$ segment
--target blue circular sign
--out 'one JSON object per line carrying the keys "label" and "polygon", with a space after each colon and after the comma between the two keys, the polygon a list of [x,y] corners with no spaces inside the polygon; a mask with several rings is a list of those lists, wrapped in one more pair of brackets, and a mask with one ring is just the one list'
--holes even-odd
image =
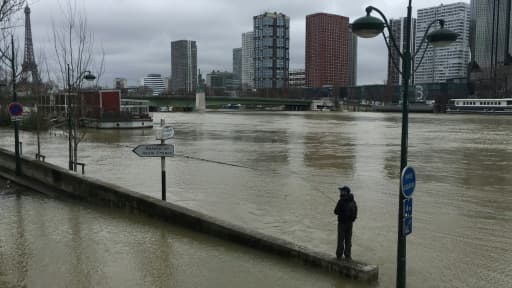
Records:
{"label": "blue circular sign", "polygon": [[23,107],[20,103],[14,102],[8,106],[8,108],[9,114],[12,116],[18,116],[22,115],[23,111]]}
{"label": "blue circular sign", "polygon": [[411,197],[415,189],[416,181],[416,177],[414,169],[410,166],[406,166],[403,170],[402,172],[401,179],[401,186],[403,195],[407,198]]}

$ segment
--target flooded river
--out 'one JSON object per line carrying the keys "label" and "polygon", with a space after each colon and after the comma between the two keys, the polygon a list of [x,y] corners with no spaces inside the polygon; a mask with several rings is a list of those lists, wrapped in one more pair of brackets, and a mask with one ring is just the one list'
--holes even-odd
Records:
{"label": "flooded river", "polygon": [[[253,112],[249,113],[155,113],[155,123],[163,118],[175,128],[176,157],[167,160],[167,200],[172,202],[321,251],[335,253],[336,219],[333,214],[338,184],[351,185],[359,207],[359,217],[354,227],[353,258],[380,266],[379,287],[394,286],[396,267],[396,247],[401,118],[399,114],[359,113]],[[417,187],[414,195],[413,232],[407,239],[407,287],[512,287],[512,168],[512,117],[411,114],[409,130],[409,162],[417,172]],[[122,281],[127,277],[138,283],[147,275],[163,283],[194,276],[190,269],[228,282],[183,283],[175,287],[243,287],[242,280],[252,274],[259,287],[349,287],[356,284],[309,269],[284,263],[265,254],[259,254],[219,241],[151,221],[71,203],[50,201],[41,196],[21,196],[30,213],[55,213],[45,222],[34,216],[32,221],[24,220],[23,228],[51,225],[74,237],[64,241],[68,247],[60,252],[77,261],[77,272],[96,279],[98,286],[118,286],[106,278],[112,273],[128,274],[115,280]],[[160,198],[160,159],[139,158],[131,151],[137,144],[156,143],[154,130],[111,131],[88,130],[86,140],[79,145],[79,161],[87,163],[85,174]],[[42,152],[48,161],[67,168],[67,137],[58,131],[42,134]],[[19,259],[21,271],[35,271],[26,281],[35,281],[45,273],[59,273],[49,267],[61,265],[66,257],[42,257],[38,260]],[[181,239],[184,248],[162,252],[157,244],[138,252],[130,242],[145,241],[145,237],[168,243],[175,237]],[[53,245],[54,231],[48,228],[32,231],[35,251]],[[36,137],[31,133],[22,132],[23,155],[36,155]],[[14,232],[22,223],[0,221],[0,253],[4,250],[6,224]],[[12,130],[4,129],[0,131],[0,146],[13,150]],[[60,212],[79,210],[82,227],[74,228],[69,216]],[[181,272],[155,273],[168,265],[169,257]],[[15,211],[19,200],[1,196],[2,203],[9,203]],[[222,254],[218,262],[204,256],[209,253]],[[85,247],[96,250],[103,257],[93,257]],[[138,270],[137,261],[143,262],[148,272]],[[130,257],[118,254],[112,251],[130,251]],[[91,235],[97,221],[101,227]],[[267,277],[264,269],[277,273]],[[176,251],[186,256],[175,258]],[[67,221],[68,225],[58,225],[59,221]],[[198,261],[190,264],[188,256]],[[83,229],[77,235],[72,229]],[[62,207],[51,210],[48,206]]]}

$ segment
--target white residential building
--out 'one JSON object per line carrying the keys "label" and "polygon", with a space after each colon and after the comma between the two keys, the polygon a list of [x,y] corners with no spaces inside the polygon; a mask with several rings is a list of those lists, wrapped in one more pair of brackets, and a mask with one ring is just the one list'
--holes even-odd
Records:
{"label": "white residential building", "polygon": [[250,31],[242,34],[242,72],[241,81],[243,89],[254,89],[254,32]]}
{"label": "white residential building", "polygon": [[[446,47],[439,48],[435,48],[430,45],[418,69],[415,74],[415,84],[445,82],[450,79],[464,78],[467,77],[467,66],[470,61],[470,48],[469,44],[470,30],[470,20],[471,12],[469,3],[460,2],[456,3],[428,8],[418,10],[417,14],[416,37],[415,46],[419,47],[420,42],[429,24],[436,19],[445,19],[445,28],[449,29],[459,34],[457,41]],[[416,57],[414,67],[417,67],[422,57],[426,45],[424,45]],[[432,31],[440,27],[436,23],[431,30]]]}
{"label": "white residential building", "polygon": [[163,92],[166,90],[166,86],[162,77],[161,74],[149,74],[143,78],[143,86],[147,87],[152,89],[153,93],[151,94],[154,96],[158,96]]}
{"label": "white residential building", "polygon": [[288,87],[293,88],[305,88],[306,86],[306,82],[305,69],[290,69],[289,72],[288,83]]}

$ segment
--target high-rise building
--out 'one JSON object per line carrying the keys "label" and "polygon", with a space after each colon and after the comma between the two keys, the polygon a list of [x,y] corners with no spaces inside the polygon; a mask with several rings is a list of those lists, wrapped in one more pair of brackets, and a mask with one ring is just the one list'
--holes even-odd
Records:
{"label": "high-rise building", "polygon": [[[391,48],[388,53],[388,74],[387,85],[402,85],[402,80],[400,72],[402,70],[402,66],[403,62],[400,54],[403,54],[407,46],[410,45],[410,50],[412,54],[415,50],[415,44],[416,40],[415,36],[416,28],[416,19],[414,18],[411,19],[411,37],[408,44],[405,39],[407,23],[407,18],[403,17],[398,19],[392,19],[389,21],[391,30],[394,37],[394,40],[397,46],[400,50],[400,53],[396,50],[391,42],[389,44]],[[412,73],[410,79],[412,85],[414,82],[414,73]],[[388,42],[392,40],[388,38]]]}
{"label": "high-rise building", "polygon": [[233,51],[233,78],[235,89],[239,89],[241,84],[242,68],[242,48],[234,48]]}
{"label": "high-rise building", "polygon": [[357,84],[357,55],[358,37],[356,34],[352,33],[351,27],[350,26],[349,47],[349,81],[348,85],[351,86],[356,86]]}
{"label": "high-rise building", "polygon": [[290,69],[289,74],[289,78],[288,87],[291,88],[304,88],[306,87],[305,70],[303,69]]}
{"label": "high-rise building", "polygon": [[254,32],[250,31],[242,34],[242,74],[241,78],[242,88],[245,90],[254,88]]}
{"label": "high-rise building", "polygon": [[486,78],[491,78],[496,70],[506,64],[511,64],[512,58],[512,28],[512,19],[510,11],[512,7],[511,0],[471,0],[471,48],[472,60],[484,74]]}
{"label": "high-rise building", "polygon": [[267,12],[253,17],[254,23],[254,79],[256,88],[285,88],[288,86],[289,54],[289,17],[281,13],[273,12]]}
{"label": "high-rise building", "polygon": [[152,89],[152,96],[158,96],[163,92],[165,91],[166,87],[164,80],[161,75],[162,74],[149,74],[143,78],[143,85],[144,87]]}
{"label": "high-rise building", "polygon": [[317,13],[306,16],[306,63],[305,67],[306,73],[306,83],[308,87],[316,88],[328,85],[331,86],[348,86],[350,77],[349,54],[350,31],[349,24],[349,18],[338,15],[323,13]]}
{"label": "high-rise building", "polygon": [[213,71],[207,74],[206,76],[207,96],[230,96],[238,89],[234,74],[229,72]]}
{"label": "high-rise building", "polygon": [[[469,45],[470,27],[470,5],[467,3],[460,2],[456,3],[417,10],[417,15],[415,43],[417,48],[429,24],[436,19],[445,19],[445,28],[449,29],[459,34],[456,42],[441,48],[435,48],[430,45],[423,58],[423,54],[427,45],[423,45],[415,59],[415,63],[414,67],[418,67],[415,76],[415,84],[444,82],[450,79],[458,79],[467,77],[467,66],[470,61],[470,49]],[[440,26],[434,25],[434,29]],[[421,61],[421,66],[417,66]]]}
{"label": "high-rise building", "polygon": [[196,41],[185,40],[171,41],[171,59],[172,85],[172,91],[175,93],[193,94],[196,92],[197,84],[197,50]]}
{"label": "high-rise building", "polygon": [[127,79],[125,78],[115,78],[113,82],[114,82],[114,86],[113,84],[114,89],[124,89],[128,87],[127,83]]}

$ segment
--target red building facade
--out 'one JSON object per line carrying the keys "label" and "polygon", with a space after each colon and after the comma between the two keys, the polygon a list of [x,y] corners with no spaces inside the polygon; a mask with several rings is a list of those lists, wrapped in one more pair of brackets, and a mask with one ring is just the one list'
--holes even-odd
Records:
{"label": "red building facade", "polygon": [[328,85],[339,87],[348,86],[350,82],[349,51],[349,39],[350,35],[349,18],[338,15],[323,13],[318,13],[306,16],[306,57],[305,61],[306,87],[317,88]]}

